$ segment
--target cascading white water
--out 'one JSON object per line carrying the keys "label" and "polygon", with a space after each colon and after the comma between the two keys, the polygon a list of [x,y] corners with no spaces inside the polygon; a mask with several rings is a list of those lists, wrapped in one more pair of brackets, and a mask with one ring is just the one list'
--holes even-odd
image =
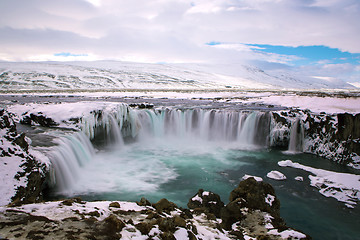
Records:
{"label": "cascading white water", "polygon": [[68,190],[71,186],[75,184],[80,169],[88,162],[90,162],[94,155],[95,151],[92,145],[87,136],[85,136],[82,132],[78,132],[59,139],[59,145],[54,148],[50,154],[51,161],[54,171],[50,171],[54,174],[51,177],[51,182],[56,188],[59,192],[63,192]]}
{"label": "cascading white water", "polygon": [[113,144],[112,145],[122,146],[124,142],[123,138],[130,137],[136,137],[141,126],[139,122],[137,113],[126,104],[120,103],[116,105],[110,105],[106,108],[100,111],[92,112],[82,118],[82,130],[91,140],[96,139],[102,138],[103,145]]}
{"label": "cascading white water", "polygon": [[302,120],[299,118],[298,118],[294,120],[291,126],[290,133],[290,139],[289,143],[288,152],[293,153],[299,153],[304,151],[304,128]]}
{"label": "cascading white water", "polygon": [[[138,111],[138,117],[141,123],[142,130],[154,137],[195,138],[210,141],[235,142],[240,146],[256,146],[267,147],[271,128],[271,115],[256,111],[252,112],[227,110],[217,110],[191,109],[187,110],[171,109],[166,108],[159,111]],[[265,127],[260,125],[266,125]]]}
{"label": "cascading white water", "polygon": [[[94,143],[99,138],[106,138],[106,144],[111,144],[116,147],[106,151],[118,151],[125,147],[123,138],[131,138],[137,142],[145,141],[149,142],[159,140],[170,143],[176,141],[180,141],[178,147],[187,148],[186,144],[192,144],[197,147],[200,142],[202,144],[207,142],[215,147],[220,145],[238,149],[243,149],[263,147],[265,148],[269,146],[269,138],[271,130],[271,123],[272,115],[264,112],[256,111],[251,112],[247,111],[242,111],[218,109],[202,109],[198,108],[185,110],[168,108],[156,109],[132,109],[127,104],[111,105],[102,111],[95,112],[82,118],[82,130]],[[53,162],[56,172],[56,183],[58,190],[63,192],[70,188],[75,183],[84,160],[89,161],[93,155],[93,149],[89,140],[84,141],[84,134],[78,133],[72,136],[69,136],[61,140],[59,145],[53,153]]]}

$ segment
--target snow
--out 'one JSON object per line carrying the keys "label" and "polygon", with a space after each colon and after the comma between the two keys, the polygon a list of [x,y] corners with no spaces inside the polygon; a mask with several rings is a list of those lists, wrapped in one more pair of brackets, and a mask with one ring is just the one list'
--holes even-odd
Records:
{"label": "snow", "polygon": [[226,74],[219,74],[204,70],[185,68],[180,66],[161,64],[150,64],[115,62],[101,62],[83,63],[66,63],[1,63],[1,68],[3,72],[8,74],[5,78],[8,84],[4,84],[3,89],[15,90],[24,89],[28,90],[49,89],[132,89],[196,89],[200,88],[225,89],[229,85],[234,88],[272,88],[271,84],[255,81],[238,76],[234,77]]}
{"label": "snow", "polygon": [[141,240],[145,240],[149,239],[148,236],[144,235],[142,235],[140,231],[133,227],[127,228],[125,226],[121,232],[122,239],[128,239]]}
{"label": "snow", "polygon": [[202,193],[202,196],[208,196],[210,193],[211,192],[205,191]]}
{"label": "snow", "polygon": [[150,236],[159,235],[161,232],[158,226],[156,224],[150,231],[148,235]]}
{"label": "snow", "polygon": [[195,201],[197,201],[201,203],[202,205],[202,198],[198,195],[197,195],[190,200]]}
{"label": "snow", "polygon": [[278,105],[285,107],[293,107],[303,109],[308,109],[314,112],[338,113],[342,113],[346,112],[351,113],[360,113],[360,98],[358,97],[347,98],[331,97],[304,96],[285,94],[281,95],[277,95],[273,94],[268,96],[258,98],[255,102],[262,102],[267,104]]}
{"label": "snow", "polygon": [[283,239],[299,239],[306,238],[306,235],[302,233],[298,232],[294,230],[285,230],[279,233],[277,229],[273,229],[268,232],[268,233],[273,235],[277,235],[281,237]]}
{"label": "snow", "polygon": [[126,89],[130,90],[163,89],[161,90],[176,89],[180,90],[187,89],[239,90],[260,89],[264,90],[305,89],[356,89],[357,85],[353,83],[349,84],[342,81],[330,81],[316,77],[310,77],[302,76],[293,72],[289,71],[285,73],[266,72],[259,68],[254,66],[238,64],[158,64],[132,63],[111,61],[100,61],[96,62],[71,62],[63,63],[59,62],[27,63],[2,62],[0,65],[0,73],[3,79],[1,86],[2,89],[8,91],[15,91],[33,90],[37,91],[50,90],[65,90],[69,91],[84,90],[122,90]]}
{"label": "snow", "polygon": [[26,186],[26,184],[23,180],[19,181],[14,178],[15,175],[21,170],[20,166],[22,163],[23,159],[17,156],[12,156],[10,157],[0,157],[0,206],[6,205],[7,204],[11,202],[11,198],[15,195],[15,189],[20,186]]}
{"label": "snow", "polygon": [[266,213],[264,214],[264,218],[265,228],[268,229],[273,229],[274,227],[272,224],[272,219],[274,219],[270,214]]}
{"label": "snow", "polygon": [[67,103],[53,103],[43,104],[31,103],[23,105],[18,104],[9,106],[7,111],[14,113],[19,116],[26,112],[29,114],[32,113],[36,114],[41,113],[46,116],[54,120],[55,122],[60,124],[60,127],[66,127],[67,125],[63,123],[70,119],[84,116],[84,114],[88,113],[108,107],[116,106],[116,103],[102,102],[95,102],[79,101],[81,102]]}
{"label": "snow", "polygon": [[272,194],[267,194],[266,198],[265,196],[265,201],[268,205],[272,206],[273,201],[275,200],[275,196],[271,195]]}
{"label": "snow", "polygon": [[299,176],[298,176],[294,178],[296,179],[295,180],[303,182],[301,181],[304,181],[303,177]]}
{"label": "snow", "polygon": [[249,175],[245,174],[242,178],[242,180],[245,180],[252,177],[253,178],[258,182],[262,182],[263,180],[261,177]]}
{"label": "snow", "polygon": [[268,173],[267,176],[269,178],[276,180],[285,180],[286,178],[286,176],[282,173],[278,171],[272,171]]}
{"label": "snow", "polygon": [[[18,156],[12,154],[9,156],[4,156],[0,157],[0,206],[5,205],[11,202],[11,198],[15,195],[17,188],[21,186],[25,187],[26,185],[25,178],[22,177],[18,180],[14,178],[18,172],[22,171],[22,168],[19,166],[23,163],[24,159]],[[5,152],[9,152],[9,149],[17,153],[23,153],[24,151],[18,146],[13,144],[3,136],[7,135],[7,129],[0,129],[0,153],[3,149]]]}
{"label": "snow", "polygon": [[200,214],[202,215],[195,215],[192,220],[193,225],[195,226],[198,232],[196,235],[197,239],[210,240],[217,239],[226,240],[230,240],[230,239],[227,235],[226,237],[226,232],[221,231],[216,228],[216,224],[218,224],[218,222],[208,220],[205,214]]}
{"label": "snow", "polygon": [[314,168],[297,163],[291,161],[291,160],[279,161],[278,165],[282,167],[290,167],[300,169],[309,172],[314,175],[309,175],[310,185],[318,188],[321,194],[327,197],[332,197],[336,199],[341,202],[343,202],[348,206],[355,205],[360,199],[360,175],[353,174],[347,173],[342,173],[336,172],[320,169]]}
{"label": "snow", "polygon": [[190,238],[188,236],[187,230],[183,228],[178,229],[176,232],[175,230],[174,236],[177,240],[181,240]]}
{"label": "snow", "polygon": [[[76,212],[80,214],[85,214],[96,211],[100,213],[100,217],[97,217],[98,220],[102,220],[109,216],[111,212],[109,208],[110,201],[85,202],[83,203],[73,203],[69,206],[62,204],[62,201],[55,201],[53,202],[45,202],[41,203],[31,204],[22,205],[18,207],[12,208],[26,212],[36,216],[45,216],[50,219],[56,221],[71,217],[80,217]],[[146,209],[146,207],[139,206],[135,203],[132,202],[118,201],[120,208],[115,210],[132,211],[139,212]],[[0,212],[5,209],[6,208],[0,208]]]}

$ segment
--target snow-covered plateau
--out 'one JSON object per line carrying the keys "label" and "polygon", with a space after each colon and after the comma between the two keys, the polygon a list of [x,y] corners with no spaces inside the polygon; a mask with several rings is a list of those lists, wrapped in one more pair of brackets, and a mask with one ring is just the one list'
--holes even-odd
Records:
{"label": "snow-covered plateau", "polygon": [[[150,239],[258,239],[310,239],[307,235],[288,227],[280,217],[280,201],[269,181],[284,200],[284,190],[290,185],[319,190],[309,198],[327,200],[332,197],[338,211],[353,211],[349,215],[357,215],[360,198],[360,93],[352,86],[340,81],[330,81],[292,75],[267,73],[255,67],[240,65],[230,71],[229,66],[216,69],[202,65],[140,64],[118,62],[26,63],[4,63],[0,64],[0,206],[0,238],[60,239],[77,237],[81,239]],[[296,163],[310,155],[321,157],[321,162],[331,164],[330,169],[339,167],[340,171],[313,167],[311,162]],[[310,227],[303,231],[320,239],[318,234],[332,230],[319,231]],[[112,191],[120,194],[97,200]],[[160,199],[161,194],[168,194],[169,200]],[[352,236],[356,235],[358,230],[351,226]],[[151,203],[139,195],[156,200]],[[227,198],[230,192],[230,199],[224,203],[220,200]],[[85,201],[76,196],[91,197]],[[184,201],[190,199],[186,210]]]}
{"label": "snow-covered plateau", "polygon": [[96,62],[69,62],[65,63],[53,62],[25,63],[1,62],[0,67],[0,79],[3,91],[36,90],[40,91],[57,90],[74,90],[78,89],[92,91],[97,90],[116,89],[120,90],[125,89],[225,89],[233,89],[237,90],[242,89],[275,89],[279,90],[286,89],[357,89],[356,87],[343,81],[334,79],[330,81],[327,79],[301,75],[289,72],[285,73],[278,73],[266,72],[259,68],[254,66],[238,64],[233,65],[179,64],[151,64],[103,61]]}

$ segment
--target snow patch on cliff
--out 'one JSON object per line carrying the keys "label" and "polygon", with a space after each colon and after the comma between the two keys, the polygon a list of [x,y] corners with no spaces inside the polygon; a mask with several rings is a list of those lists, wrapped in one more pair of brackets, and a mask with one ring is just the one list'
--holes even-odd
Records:
{"label": "snow patch on cliff", "polygon": [[327,197],[332,197],[336,199],[341,202],[344,202],[348,207],[352,207],[357,204],[360,199],[360,175],[346,173],[342,173],[319,169],[311,167],[294,162],[290,160],[283,161],[279,161],[278,165],[282,167],[290,167],[304,170],[313,174],[308,176],[310,180],[310,185],[317,188],[321,194]]}

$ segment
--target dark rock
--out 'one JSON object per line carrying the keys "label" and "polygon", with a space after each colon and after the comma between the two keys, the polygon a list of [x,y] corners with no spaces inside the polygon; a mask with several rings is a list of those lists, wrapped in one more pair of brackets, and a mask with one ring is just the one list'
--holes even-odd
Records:
{"label": "dark rock", "polygon": [[121,237],[121,233],[120,235],[121,230],[125,227],[125,223],[123,222],[114,215],[113,214],[106,218],[102,221],[95,223],[94,239],[110,239],[108,240],[115,239],[120,239]]}
{"label": "dark rock", "polygon": [[224,203],[221,200],[219,195],[211,192],[206,192],[205,193],[203,189],[200,189],[197,194],[192,197],[189,201],[187,205],[190,209],[197,209],[197,212],[211,213],[215,215],[216,217],[220,217],[220,212],[223,207],[224,207]]}
{"label": "dark rock", "polygon": [[147,219],[156,219],[160,218],[160,215],[154,212],[153,213],[149,213],[146,218]]}
{"label": "dark rock", "polygon": [[243,219],[245,217],[241,210],[244,206],[245,204],[243,201],[243,199],[235,199],[226,205],[221,211],[221,217],[222,221],[221,225],[224,229],[229,230],[231,229],[232,224]]}
{"label": "dark rock", "polygon": [[28,239],[35,239],[33,240],[43,239],[45,238],[44,234],[45,232],[40,230],[38,231],[33,231],[33,230],[29,232],[26,237]]}
{"label": "dark rock", "polygon": [[100,213],[97,211],[93,211],[88,213],[87,214],[87,215],[95,217],[100,217]]}
{"label": "dark rock", "polygon": [[160,234],[160,238],[163,240],[176,240],[176,239],[173,234],[174,233],[167,232],[162,233]]}
{"label": "dark rock", "polygon": [[189,231],[187,231],[188,237],[189,240],[197,240],[197,239],[193,232]]}
{"label": "dark rock", "polygon": [[340,140],[346,140],[350,138],[355,139],[360,137],[360,114],[358,114],[354,115],[346,113],[342,113],[344,114],[339,114],[337,115],[338,121],[338,136]]}
{"label": "dark rock", "polygon": [[15,138],[14,143],[15,143],[19,146],[25,151],[27,152],[28,150],[29,145],[25,138],[25,134],[23,133],[22,133],[17,137]]}
{"label": "dark rock", "polygon": [[159,229],[164,232],[173,232],[171,233],[175,232],[176,228],[176,226],[173,218],[160,218],[158,221]]}
{"label": "dark rock", "polygon": [[[229,232],[229,233],[234,236],[237,238],[235,239],[238,239],[243,240],[244,238],[243,233],[239,231],[233,231],[235,230]],[[258,237],[257,239],[259,239]]]}
{"label": "dark rock", "polygon": [[164,199],[159,200],[157,203],[153,204],[153,207],[159,212],[165,211],[169,212],[175,210],[175,208],[177,208],[176,204],[167,200],[168,199],[162,198]]}
{"label": "dark rock", "polygon": [[82,201],[80,197],[74,197],[76,198],[66,199],[61,202],[63,205],[70,206],[74,203],[82,203]]}
{"label": "dark rock", "polygon": [[150,231],[152,229],[153,225],[143,222],[139,223],[134,226],[144,235],[147,235]]}
{"label": "dark rock", "polygon": [[139,202],[135,202],[140,206],[151,206],[151,203],[145,198],[143,196]]}
{"label": "dark rock", "polygon": [[188,209],[181,209],[182,211],[180,215],[182,218],[187,219],[192,219],[193,217],[193,216],[190,210]]}
{"label": "dark rock", "polygon": [[183,218],[179,216],[175,216],[174,218],[174,222],[175,226],[181,227],[184,228],[186,227],[186,222],[184,218],[183,220]]}
{"label": "dark rock", "polygon": [[20,123],[27,125],[31,125],[38,124],[41,126],[45,127],[49,127],[58,126],[59,124],[57,123],[52,119],[48,117],[42,115],[42,113],[38,113],[38,115],[32,113],[29,115],[24,116]]}
{"label": "dark rock", "polygon": [[[276,217],[280,216],[280,202],[275,195],[275,191],[271,185],[267,183],[261,181],[260,183],[253,178],[249,178],[240,182],[237,188],[233,190],[230,194],[230,199],[229,197],[230,202],[241,199],[243,206],[252,209],[256,209],[270,213],[272,216]],[[269,195],[274,197],[270,205],[266,200]]]}
{"label": "dark rock", "polygon": [[253,178],[249,178],[245,180],[240,182],[237,188],[232,191],[229,198],[230,202],[221,210],[222,227],[229,230],[231,229],[231,225],[236,222],[242,220],[245,216],[241,209],[246,208],[252,210],[258,210],[270,213],[274,218],[273,224],[276,227],[283,225],[283,221],[280,217],[280,202],[277,198],[274,190],[270,184],[262,182],[258,182]]}
{"label": "dark rock", "polygon": [[271,240],[272,238],[270,236],[266,235],[261,235],[257,237],[257,240]]}
{"label": "dark rock", "polygon": [[27,177],[28,182],[26,186],[26,187],[21,186],[16,189],[16,193],[12,198],[12,205],[17,205],[27,203],[31,203],[40,202],[43,200],[42,189],[43,191],[43,186],[45,182],[45,176],[38,171],[34,170],[31,170]]}
{"label": "dark rock", "polygon": [[107,225],[107,227],[113,231],[120,232],[125,226],[125,224],[119,219],[114,215],[113,214],[108,217],[104,219],[104,221]]}
{"label": "dark rock", "polygon": [[120,206],[119,202],[112,202],[109,204],[109,208],[120,208]]}

